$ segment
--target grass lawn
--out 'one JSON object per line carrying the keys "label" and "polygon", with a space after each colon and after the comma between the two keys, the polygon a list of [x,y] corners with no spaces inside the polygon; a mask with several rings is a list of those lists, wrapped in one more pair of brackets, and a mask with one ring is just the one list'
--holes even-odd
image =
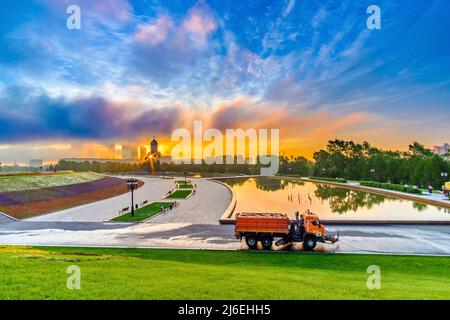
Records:
{"label": "grass lawn", "polygon": [[178,188],[181,189],[193,189],[193,185],[191,184],[184,184],[182,185],[178,185]]}
{"label": "grass lawn", "polygon": [[[134,249],[40,248],[0,247],[0,299],[450,299],[450,257],[368,255],[283,253],[274,253],[239,251],[213,251]],[[369,275],[366,271],[369,265],[378,265],[381,269],[381,290],[367,290],[366,282]],[[66,286],[68,266],[77,265],[81,271],[81,290],[69,290]]]}
{"label": "grass lawn", "polygon": [[192,192],[192,190],[190,189],[186,190],[177,190],[165,198],[170,199],[184,199],[188,197]]}
{"label": "grass lawn", "polygon": [[131,214],[131,212],[127,214],[112,219],[112,221],[123,222],[131,222],[136,221],[136,222],[145,220],[160,212],[162,207],[163,208],[168,208],[171,204],[172,206],[173,202],[155,202],[143,207],[142,207],[135,211],[135,213],[134,218]]}

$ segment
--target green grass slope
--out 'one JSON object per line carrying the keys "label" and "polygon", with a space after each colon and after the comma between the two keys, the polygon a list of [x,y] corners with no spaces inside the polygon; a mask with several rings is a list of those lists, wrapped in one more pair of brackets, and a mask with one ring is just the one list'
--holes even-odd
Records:
{"label": "green grass slope", "polygon": [[[450,257],[325,254],[273,253],[239,251],[229,252],[177,250],[127,249],[37,248],[0,248],[0,299],[450,299]],[[367,269],[371,265],[378,265],[381,269],[381,290],[370,290],[366,287]],[[70,290],[66,288],[67,268],[73,264],[81,269],[81,290]]]}

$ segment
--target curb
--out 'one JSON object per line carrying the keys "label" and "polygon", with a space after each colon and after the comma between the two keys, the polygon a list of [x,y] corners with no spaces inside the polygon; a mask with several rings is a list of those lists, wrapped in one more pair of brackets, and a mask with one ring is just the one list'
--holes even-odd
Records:
{"label": "curb", "polygon": [[228,185],[227,184],[217,180],[211,179],[213,178],[208,178],[207,180],[220,184],[226,187],[230,192],[232,196],[231,202],[226,210],[219,220],[220,224],[230,224],[230,220],[234,224],[235,219],[231,219],[231,217],[234,212],[235,208],[237,204],[237,198],[234,190]]}
{"label": "curb", "polygon": [[8,218],[13,220],[14,221],[19,221],[19,219],[13,217],[5,213],[1,212],[0,211],[0,215],[2,215]]}

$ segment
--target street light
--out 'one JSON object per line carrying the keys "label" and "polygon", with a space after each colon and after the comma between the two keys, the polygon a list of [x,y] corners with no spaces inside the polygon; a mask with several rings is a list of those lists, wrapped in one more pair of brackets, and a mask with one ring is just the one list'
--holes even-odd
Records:
{"label": "street light", "polygon": [[441,177],[447,177],[448,175],[448,173],[446,172],[441,172]]}
{"label": "street light", "polygon": [[187,183],[187,171],[188,170],[184,169],[184,174],[185,182],[185,186]]}
{"label": "street light", "polygon": [[131,178],[126,180],[127,184],[129,190],[131,190],[131,215],[133,218],[135,213],[134,204],[134,190],[137,189],[138,184],[138,180],[133,178]]}

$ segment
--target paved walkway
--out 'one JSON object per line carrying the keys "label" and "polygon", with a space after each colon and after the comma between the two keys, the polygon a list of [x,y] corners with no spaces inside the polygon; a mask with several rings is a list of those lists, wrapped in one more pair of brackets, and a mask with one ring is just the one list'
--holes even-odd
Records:
{"label": "paved walkway", "polygon": [[195,194],[186,200],[181,200],[181,205],[173,210],[160,215],[152,219],[151,222],[160,223],[179,223],[202,224],[219,224],[219,220],[224,213],[231,201],[232,195],[228,189],[219,183],[213,181],[202,179],[191,179],[192,182],[197,185]]}

